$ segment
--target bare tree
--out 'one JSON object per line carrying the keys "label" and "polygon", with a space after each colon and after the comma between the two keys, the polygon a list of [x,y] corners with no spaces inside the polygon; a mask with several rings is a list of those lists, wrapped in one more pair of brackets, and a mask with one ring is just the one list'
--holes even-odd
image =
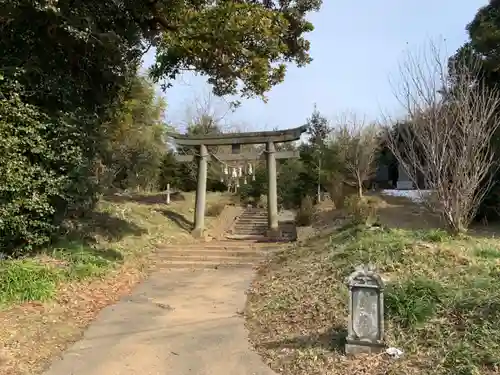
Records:
{"label": "bare tree", "polygon": [[210,91],[204,91],[203,93],[195,96],[192,102],[187,105],[182,123],[187,128],[194,126],[203,126],[207,133],[216,128],[221,132],[226,132],[230,131],[231,127],[227,119],[228,115],[234,111],[234,107],[222,97],[217,97]]}
{"label": "bare tree", "polygon": [[[202,95],[196,96],[193,102],[189,105],[185,111],[184,117],[181,123],[184,131],[189,134],[196,135],[239,133],[247,130],[249,126],[244,123],[231,121],[230,116],[236,108],[233,103],[227,102],[224,98],[216,97],[210,90]],[[248,176],[244,177],[244,173],[248,168],[250,163],[255,168],[255,161],[229,162],[226,163],[217,158],[216,155],[232,153],[233,149],[231,145],[209,146],[208,151],[212,156],[209,161],[208,172],[209,179],[218,179],[227,185],[229,191],[237,191],[238,185],[248,181]],[[190,176],[195,181],[197,177],[197,162],[193,161],[187,165]],[[257,151],[253,145],[241,145],[240,152],[250,152]],[[196,155],[197,151],[191,148],[184,148],[177,151],[181,153],[191,155]],[[232,177],[236,171],[238,177]],[[241,170],[243,176],[239,176]]]}
{"label": "bare tree", "polygon": [[[230,104],[222,98],[216,97],[209,90],[194,97],[193,101],[187,105],[181,120],[177,121],[180,125],[178,131],[194,135],[199,135],[218,134],[226,132],[228,128],[227,116],[231,113],[233,109]],[[223,168],[217,163],[210,163],[208,173],[212,178],[221,178],[223,174]],[[194,161],[187,164],[187,168],[192,179],[196,181],[197,175],[197,162]],[[177,151],[182,154],[193,155],[198,154],[194,148],[178,148]],[[219,146],[209,146],[209,154],[222,153],[227,150]]]}
{"label": "bare tree", "polygon": [[425,187],[433,191],[435,200],[424,200],[430,209],[440,215],[452,233],[459,233],[467,230],[478,209],[481,202],[491,186],[493,173],[498,166],[491,145],[492,138],[499,125],[497,114],[500,103],[499,91],[486,87],[480,75],[481,61],[473,56],[462,56],[458,59],[448,62],[444,53],[436,44],[430,43],[422,54],[409,53],[400,66],[399,86],[395,92],[406,113],[406,120],[395,127],[393,121],[387,132],[388,146],[413,183],[419,188],[419,183],[422,179]]}
{"label": "bare tree", "polygon": [[332,135],[333,147],[337,148],[339,161],[344,170],[345,183],[354,183],[357,189],[359,197],[363,197],[363,183],[371,178],[376,171],[376,159],[378,151],[380,147],[380,129],[378,125],[372,123],[368,123],[364,117],[358,116],[354,113],[342,115],[334,129]]}

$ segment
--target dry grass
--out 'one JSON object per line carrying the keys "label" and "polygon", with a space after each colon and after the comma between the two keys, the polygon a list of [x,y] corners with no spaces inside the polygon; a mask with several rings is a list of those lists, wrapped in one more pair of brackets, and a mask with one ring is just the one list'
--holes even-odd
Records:
{"label": "dry grass", "polygon": [[[80,337],[84,329],[95,317],[100,310],[128,293],[147,273],[154,249],[160,244],[171,243],[184,243],[193,240],[189,233],[194,209],[194,194],[189,193],[166,207],[164,197],[150,195],[114,196],[102,201],[95,213],[81,221],[69,223],[66,241],[55,246],[30,259],[0,261],[0,354],[0,375],[33,375],[41,372],[51,359]],[[208,205],[227,200],[226,196],[218,194],[208,194]],[[207,226],[213,229],[216,218],[207,218]]]}
{"label": "dry grass", "polygon": [[[380,220],[387,226],[373,227],[347,226],[331,234],[309,239],[305,243],[276,254],[268,263],[262,266],[249,292],[247,308],[247,323],[252,341],[258,351],[275,371],[286,375],[345,374],[387,375],[414,374],[458,375],[497,374],[500,370],[500,243],[495,237],[473,236],[452,239],[443,230],[423,228],[436,218],[425,216],[424,212],[414,213],[415,205],[407,201],[390,197],[380,208]],[[361,263],[374,263],[386,282],[386,345],[402,349],[405,353],[402,359],[392,360],[383,355],[348,359],[343,352],[347,323],[348,292],[343,280]],[[410,229],[413,224],[419,229]]]}

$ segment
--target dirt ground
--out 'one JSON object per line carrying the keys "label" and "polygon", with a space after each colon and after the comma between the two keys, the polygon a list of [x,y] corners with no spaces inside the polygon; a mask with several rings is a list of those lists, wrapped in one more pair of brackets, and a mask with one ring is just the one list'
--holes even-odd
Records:
{"label": "dirt ground", "polygon": [[117,301],[121,296],[129,294],[134,286],[144,278],[144,272],[135,265],[130,265],[101,280],[96,280],[85,283],[75,283],[67,285],[61,285],[55,300],[49,303],[31,302],[25,303],[4,311],[0,312],[1,340],[4,346],[0,359],[0,375],[33,375],[41,372],[50,362],[53,357],[59,354],[71,343],[79,339],[84,329],[104,307]]}
{"label": "dirt ground", "polygon": [[[148,275],[148,269],[152,254],[157,245],[168,243],[185,243],[193,240],[189,233],[194,207],[194,194],[186,194],[182,199],[174,200],[170,206],[165,205],[164,197],[140,196],[115,197],[110,199],[114,215],[141,228],[141,234],[130,233],[115,241],[107,241],[105,245],[122,252],[125,256],[123,264],[109,271],[102,277],[87,279],[83,281],[66,282],[60,283],[54,298],[46,302],[27,302],[0,309],[0,375],[34,375],[43,371],[53,358],[61,353],[69,344],[78,340],[88,325],[104,307],[114,303],[123,296],[129,294],[134,287]],[[208,232],[214,237],[220,236],[238,212],[234,207],[228,206],[218,218],[206,218]],[[219,195],[208,195],[208,205],[227,201],[227,197]]]}

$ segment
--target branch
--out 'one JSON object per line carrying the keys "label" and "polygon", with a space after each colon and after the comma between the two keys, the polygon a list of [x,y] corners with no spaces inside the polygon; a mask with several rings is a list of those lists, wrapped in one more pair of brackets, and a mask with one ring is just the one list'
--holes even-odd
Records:
{"label": "branch", "polygon": [[[475,215],[485,195],[491,187],[492,172],[498,168],[498,164],[491,149],[491,141],[499,125],[497,115],[500,104],[500,96],[498,91],[487,88],[479,78],[480,61],[474,61],[469,57],[456,60],[449,71],[446,67],[446,57],[435,44],[430,43],[427,52],[419,56],[409,53],[406,59],[400,66],[401,81],[400,89],[396,94],[407,114],[407,119],[387,131],[388,146],[400,164],[417,187],[421,176],[427,187],[435,192],[438,202],[427,202],[428,208],[435,212],[439,213],[453,232],[459,232],[465,230]],[[444,91],[446,96],[440,95]]]}
{"label": "branch", "polygon": [[147,5],[150,10],[153,17],[153,21],[160,25],[163,29],[165,31],[175,32],[179,30],[181,28],[177,25],[174,25],[169,23],[164,17],[161,13],[161,12],[158,6],[158,0],[147,0]]}

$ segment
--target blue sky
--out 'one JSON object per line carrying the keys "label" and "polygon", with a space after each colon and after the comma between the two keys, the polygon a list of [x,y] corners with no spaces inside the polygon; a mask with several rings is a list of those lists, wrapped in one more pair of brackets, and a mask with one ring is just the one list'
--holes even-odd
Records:
{"label": "blue sky", "polygon": [[[236,124],[246,130],[266,130],[290,128],[302,125],[310,115],[315,103],[323,114],[332,119],[342,111],[354,111],[375,119],[380,113],[380,109],[393,111],[397,105],[388,78],[397,74],[398,65],[407,50],[418,49],[428,40],[445,40],[446,50],[452,53],[467,39],[465,27],[472,19],[478,8],[486,4],[486,0],[422,0],[418,1],[388,0],[357,2],[345,0],[325,0],[321,11],[309,16],[316,29],[307,37],[311,42],[311,55],[315,61],[303,68],[289,67],[285,81],[270,92],[268,104],[258,99],[245,100],[237,111],[226,116],[223,121]],[[181,124],[186,117],[186,109],[198,99],[206,96],[210,89],[203,78],[188,74],[179,79],[165,94],[168,103],[167,118],[173,123]],[[153,61],[154,56],[151,52],[145,59],[145,67]],[[213,102],[221,110],[225,109],[222,103]]]}

